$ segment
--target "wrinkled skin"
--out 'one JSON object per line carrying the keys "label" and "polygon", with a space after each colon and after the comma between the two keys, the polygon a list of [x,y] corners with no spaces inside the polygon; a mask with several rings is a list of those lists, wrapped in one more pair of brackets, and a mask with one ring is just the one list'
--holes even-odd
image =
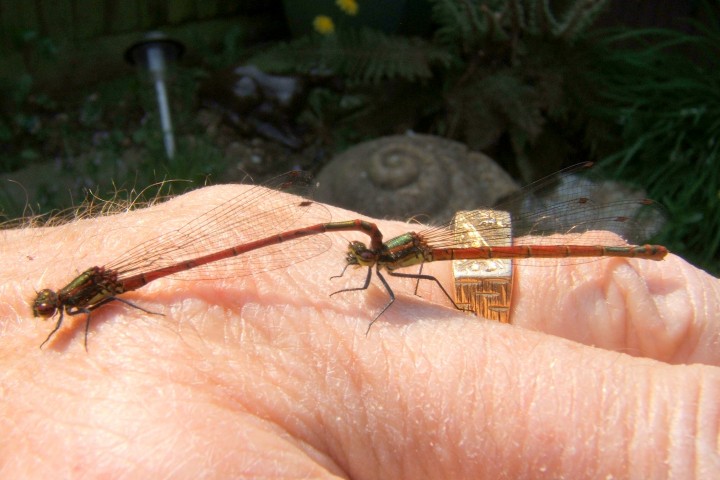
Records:
{"label": "wrinkled skin", "polygon": [[[29,304],[37,290],[62,287],[87,266],[102,265],[133,244],[156,235],[158,226],[179,225],[244,187],[206,188],[151,209],[49,229],[2,232],[0,307],[0,432],[0,478],[234,478],[251,477],[440,478],[650,478],[677,477],[720,478],[718,423],[720,392],[720,282],[672,255],[662,262],[610,259],[560,267],[519,267],[516,275],[512,325],[501,325],[453,310],[438,289],[426,282],[414,298],[412,281],[389,278],[399,299],[365,334],[368,323],[388,298],[376,279],[368,291],[327,296],[333,291],[362,284],[365,271],[350,271],[341,279],[329,279],[340,272],[348,239],[365,239],[355,234],[333,234],[333,247],[326,253],[288,268],[252,276],[196,282],[161,279],[123,297],[164,316],[150,315],[116,301],[94,312],[87,353],[83,348],[84,315],[68,317],[55,338],[39,349],[56,320],[33,319]],[[445,285],[452,285],[447,262],[425,266]],[[386,237],[411,228],[404,224],[379,222]],[[356,214],[333,210],[334,220],[356,218]]]}

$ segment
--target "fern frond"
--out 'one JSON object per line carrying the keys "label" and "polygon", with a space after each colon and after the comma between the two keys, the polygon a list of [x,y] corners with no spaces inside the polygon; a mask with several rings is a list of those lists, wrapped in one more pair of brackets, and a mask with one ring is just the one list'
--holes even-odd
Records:
{"label": "fern frond", "polygon": [[318,72],[341,75],[351,83],[370,83],[375,84],[383,80],[399,78],[410,81],[432,78],[432,66],[448,66],[452,60],[452,56],[442,48],[416,37],[404,37],[388,35],[376,30],[366,29],[346,29],[333,35],[322,37],[316,35],[303,37],[288,43],[281,44],[251,59],[251,62],[266,70],[280,73],[291,72],[309,73]]}
{"label": "fern frond", "polygon": [[322,38],[316,35],[308,35],[293,40],[289,42],[282,42],[250,58],[247,63],[255,65],[263,71],[278,73],[316,73],[320,71],[320,57],[319,53],[322,43]]}
{"label": "fern frond", "polygon": [[565,14],[563,20],[555,25],[553,34],[557,37],[562,38],[567,41],[572,41],[585,31],[596,19],[603,10],[607,4],[609,0],[581,0],[572,5]]}
{"label": "fern frond", "polygon": [[476,147],[486,148],[495,141],[502,131],[514,132],[532,142],[541,132],[544,122],[542,103],[534,89],[527,85],[511,71],[506,71],[494,72],[490,75],[477,75],[462,88],[448,96],[451,100],[455,113],[463,126],[464,141]]}
{"label": "fern frond", "polygon": [[[463,52],[468,52],[476,48],[486,38],[492,27],[488,14],[496,10],[490,5],[481,5],[477,2],[469,0],[433,0],[432,17],[440,25],[435,34],[435,42],[446,47],[460,47]],[[495,1],[486,3],[495,4],[499,2]]]}

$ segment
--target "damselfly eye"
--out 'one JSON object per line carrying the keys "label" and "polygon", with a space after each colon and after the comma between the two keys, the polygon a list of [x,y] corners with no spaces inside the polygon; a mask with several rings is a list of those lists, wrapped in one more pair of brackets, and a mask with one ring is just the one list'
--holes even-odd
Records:
{"label": "damselfly eye", "polygon": [[375,260],[376,259],[376,255],[371,251],[367,249],[361,252],[360,253],[360,258],[365,262],[370,262]]}
{"label": "damselfly eye", "polygon": [[39,291],[33,303],[32,307],[34,316],[46,318],[52,317],[56,313],[58,306],[58,298],[56,293],[49,289]]}

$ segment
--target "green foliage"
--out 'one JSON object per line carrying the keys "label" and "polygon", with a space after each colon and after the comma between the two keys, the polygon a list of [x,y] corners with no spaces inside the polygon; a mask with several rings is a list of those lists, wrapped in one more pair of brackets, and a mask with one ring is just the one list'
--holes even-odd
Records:
{"label": "green foliage", "polygon": [[[475,149],[490,151],[506,140],[524,177],[529,181],[535,174],[555,170],[563,161],[562,154],[571,150],[563,141],[562,136],[547,130],[550,124],[566,130],[581,128],[566,125],[574,98],[567,90],[585,86],[565,79],[575,79],[584,65],[585,47],[580,36],[597,16],[608,0],[578,0],[567,2],[557,15],[546,0],[497,0],[480,2],[471,0],[430,0],[433,18],[437,27],[431,40],[383,34],[375,30],[339,28],[332,34],[308,35],[270,49],[249,61],[268,71],[313,75],[338,76],[346,80],[346,94],[364,96],[368,108],[353,111],[352,117],[339,118],[338,112],[319,116],[337,119],[333,124],[365,129],[369,124],[376,127],[375,136],[396,132],[402,127],[438,134],[463,141]],[[397,117],[396,104],[403,104],[403,110],[421,119],[419,125]],[[395,116],[398,126],[385,131],[387,116]],[[542,141],[547,147],[540,158],[533,146]],[[391,99],[387,99],[386,90],[392,90],[397,94]]]}
{"label": "green foliage", "polygon": [[376,84],[381,81],[399,78],[411,81],[426,79],[432,77],[432,67],[438,65],[447,66],[451,58],[447,52],[422,39],[390,36],[379,31],[368,29],[344,29],[332,35],[308,35],[289,42],[280,44],[250,60],[261,69],[282,73],[300,73],[307,74],[330,73],[341,76],[351,83]]}
{"label": "green foliage", "polygon": [[607,0],[581,0],[569,3],[562,15],[558,18],[551,9],[550,2],[546,0],[534,1],[525,1],[515,0],[510,3],[512,22],[518,24],[520,28],[529,32],[533,35],[546,36],[557,38],[567,41],[573,41],[577,39],[591,26],[608,2]]}
{"label": "green foliage", "polygon": [[[520,0],[479,2],[467,1],[435,0],[432,14],[439,25],[434,38],[436,44],[441,45],[454,55],[451,67],[444,72],[446,128],[437,128],[437,133],[464,141],[474,149],[492,151],[505,138],[511,147],[515,165],[526,181],[556,169],[563,163],[565,154],[572,150],[567,143],[567,133],[580,129],[584,120],[573,114],[575,96],[574,90],[580,91],[586,86],[576,81],[585,65],[587,47],[581,36],[608,2],[604,0],[580,0],[569,3],[557,16],[547,1]],[[534,148],[542,143],[545,148]]]}
{"label": "green foliage", "polygon": [[699,33],[693,35],[667,30],[648,30],[615,34],[603,42],[604,51],[599,56],[592,73],[596,81],[605,86],[595,110],[607,119],[615,122],[621,132],[622,144],[602,162],[606,170],[625,179],[634,180],[647,186],[649,195],[666,206],[671,217],[672,228],[667,231],[662,241],[675,251],[715,273],[720,271],[720,134],[720,19],[708,16],[705,25],[693,24]]}
{"label": "green foliage", "polygon": [[203,36],[198,34],[193,40],[192,46],[197,55],[203,59],[203,63],[212,69],[216,70],[228,67],[238,63],[248,55],[247,48],[247,39],[248,33],[247,28],[240,25],[235,25],[227,30],[224,34],[222,40],[222,47],[218,50],[216,46],[208,44],[207,39]]}
{"label": "green foliage", "polygon": [[[336,34],[307,36],[272,49],[259,58],[264,68],[285,72],[334,75],[351,81],[353,88],[326,96],[325,101],[315,105],[311,120],[312,128],[343,132],[343,141],[349,140],[348,130],[373,136],[366,127],[376,128],[374,136],[387,134],[387,119],[403,110],[424,123],[413,124],[394,118],[396,124],[457,139],[502,159],[508,150],[525,180],[556,169],[587,146],[618,176],[648,187],[648,195],[666,205],[672,218],[672,232],[662,240],[672,249],[717,272],[720,247],[720,172],[718,154],[720,139],[720,22],[708,15],[704,26],[696,25],[699,36],[661,30],[618,34],[604,41],[600,35],[589,37],[586,32],[607,4],[607,0],[570,0],[558,3],[545,0],[430,0],[436,28],[431,40],[402,38],[370,31],[337,30]],[[356,100],[351,113],[339,107],[347,96]]]}
{"label": "green foliage", "polygon": [[5,93],[4,102],[0,99],[0,142],[4,142],[4,147],[1,152],[13,151],[14,155],[4,155],[0,152],[0,170],[11,170],[17,168],[29,160],[33,160],[41,155],[37,145],[48,141],[48,133],[44,128],[44,122],[47,112],[56,108],[57,104],[45,94],[33,94],[33,78],[30,74],[24,73],[13,79],[0,80],[0,88]]}
{"label": "green foliage", "polygon": [[[46,95],[23,89],[17,93],[18,102],[13,103],[2,118],[7,120],[9,140],[0,151],[0,172],[4,175],[0,187],[0,221],[38,211],[57,210],[101,197],[129,201],[135,198],[134,186],[167,183],[164,188],[180,193],[190,185],[166,180],[179,178],[195,180],[201,184],[210,176],[225,170],[227,166],[217,146],[213,145],[206,132],[206,126],[198,123],[195,103],[197,84],[195,71],[179,71],[170,84],[174,127],[178,153],[172,162],[166,158],[152,86],[133,75],[98,84],[89,95],[72,95],[53,101]],[[5,174],[16,180],[7,182]]]}
{"label": "green foliage", "polygon": [[458,56],[476,51],[486,39],[494,37],[493,33],[500,33],[491,30],[493,23],[486,14],[487,10],[472,2],[439,0],[433,3],[433,18],[438,25],[435,34],[435,41],[448,49]]}
{"label": "green foliage", "polygon": [[578,0],[569,2],[566,8],[557,16],[549,0],[497,0],[478,2],[467,0],[434,0],[433,5],[433,17],[440,26],[436,33],[436,39],[442,44],[455,47],[460,46],[465,53],[472,52],[488,42],[504,42],[526,36],[560,39],[565,42],[571,42],[578,39],[594,21],[606,5],[609,0]]}

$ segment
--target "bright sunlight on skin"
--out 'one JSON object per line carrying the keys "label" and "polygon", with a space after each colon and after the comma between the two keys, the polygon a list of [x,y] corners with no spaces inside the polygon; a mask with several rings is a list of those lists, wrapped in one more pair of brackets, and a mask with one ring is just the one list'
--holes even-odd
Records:
{"label": "bright sunlight on skin", "polygon": [[[432,282],[423,282],[416,298],[413,279],[389,279],[398,299],[365,335],[368,323],[387,300],[387,292],[375,282],[367,290],[328,297],[331,292],[363,283],[365,270],[350,270],[340,279],[329,279],[342,269],[348,240],[364,240],[362,232],[332,233],[330,250],[307,261],[256,275],[201,281],[163,278],[123,297],[161,317],[113,301],[94,312],[87,353],[83,347],[84,315],[70,316],[51,343],[39,350],[53,323],[33,319],[29,304],[39,288],[62,285],[90,265],[104,265],[133,244],[158,236],[158,228],[178,228],[213,205],[237,195],[244,186],[206,188],[149,209],[50,228],[2,231],[1,263],[2,392],[0,475],[4,478],[71,477],[227,477],[287,476],[371,478],[592,478],[719,477],[718,439],[720,282],[672,255],[660,262],[620,258],[554,267],[519,266],[515,276],[512,325],[496,324],[452,309]],[[446,286],[452,283],[449,262],[435,262],[424,269]],[[386,238],[414,229],[408,224],[377,222]],[[331,208],[333,220],[357,218],[357,214]],[[301,248],[285,253],[302,259]]]}

